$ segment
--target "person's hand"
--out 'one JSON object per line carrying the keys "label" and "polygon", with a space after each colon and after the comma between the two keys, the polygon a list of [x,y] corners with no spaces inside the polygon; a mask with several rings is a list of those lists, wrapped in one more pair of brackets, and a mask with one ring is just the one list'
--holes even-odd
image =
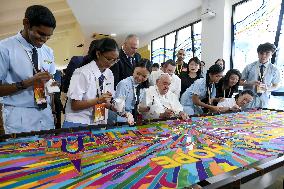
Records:
{"label": "person's hand", "polygon": [[174,116],[174,112],[170,109],[166,109],[164,113],[161,114],[161,117],[164,118],[169,118],[173,116]]}
{"label": "person's hand", "polygon": [[252,86],[258,86],[262,83],[259,81],[247,81],[246,84]]}
{"label": "person's hand", "polygon": [[231,109],[233,111],[240,111],[241,109],[238,105],[234,105]]}
{"label": "person's hand", "polygon": [[188,114],[184,113],[186,112],[181,111],[179,114],[179,117],[183,120],[185,120],[189,118]]}
{"label": "person's hand", "polygon": [[100,98],[99,96],[99,104],[104,103],[110,103],[110,102],[112,98],[112,94],[109,92],[105,92],[107,93],[103,93],[101,96]]}
{"label": "person's hand", "polygon": [[139,112],[149,112],[150,111],[150,107],[148,106],[139,106],[138,110],[139,108]]}
{"label": "person's hand", "polygon": [[223,108],[222,110],[222,107],[214,106],[212,106],[209,108],[211,112],[215,113],[219,113],[222,112]]}
{"label": "person's hand", "polygon": [[112,103],[107,102],[105,105],[106,108],[112,111],[117,112],[117,110]]}
{"label": "person's hand", "polygon": [[39,72],[37,73],[32,77],[29,79],[23,81],[25,87],[28,87],[33,86],[34,82],[39,81],[43,81],[44,83],[51,79],[53,77],[48,73],[50,72]]}
{"label": "person's hand", "polygon": [[50,86],[56,86],[60,87],[60,83],[56,81],[53,81]]}
{"label": "person's hand", "polygon": [[221,102],[225,101],[225,98],[221,97],[219,97],[217,102]]}
{"label": "person's hand", "polygon": [[132,114],[128,112],[127,114],[126,112],[126,115],[127,121],[129,125],[134,125],[135,122],[134,121],[133,115]]}
{"label": "person's hand", "polygon": [[268,89],[267,85],[263,83],[259,84],[259,87],[261,91],[267,91]]}

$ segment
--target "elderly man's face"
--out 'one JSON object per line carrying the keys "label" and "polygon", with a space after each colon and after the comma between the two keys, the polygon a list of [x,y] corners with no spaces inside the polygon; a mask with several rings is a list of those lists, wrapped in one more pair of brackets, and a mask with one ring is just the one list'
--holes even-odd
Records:
{"label": "elderly man's face", "polygon": [[158,79],[156,84],[161,95],[165,95],[168,92],[170,84],[171,84],[170,76],[165,74],[166,75],[163,75],[159,78],[161,79]]}
{"label": "elderly man's face", "polygon": [[123,47],[126,54],[131,57],[136,53],[139,45],[139,41],[137,37],[133,37],[129,39],[124,43]]}

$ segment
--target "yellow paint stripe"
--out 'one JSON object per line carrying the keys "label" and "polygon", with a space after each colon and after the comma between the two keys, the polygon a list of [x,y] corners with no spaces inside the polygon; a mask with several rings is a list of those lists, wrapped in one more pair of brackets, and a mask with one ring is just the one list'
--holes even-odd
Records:
{"label": "yellow paint stripe", "polygon": [[8,185],[16,183],[18,181],[6,181],[8,182],[0,183],[0,187],[4,187]]}

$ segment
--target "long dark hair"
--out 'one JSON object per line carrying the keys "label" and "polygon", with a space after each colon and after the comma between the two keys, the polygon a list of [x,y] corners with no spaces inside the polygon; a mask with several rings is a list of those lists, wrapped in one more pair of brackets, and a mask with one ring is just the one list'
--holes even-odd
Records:
{"label": "long dark hair", "polygon": [[[138,67],[142,68],[146,68],[149,72],[150,74],[151,72],[152,62],[148,59],[142,58],[139,62],[135,64],[135,68]],[[143,82],[136,87],[140,88],[138,89],[149,88],[149,79],[147,79],[147,80]]]}
{"label": "long dark hair", "polygon": [[197,58],[199,57],[194,57],[192,58],[188,61],[187,74],[188,75],[190,71],[189,70],[189,65],[192,61],[198,64],[199,66],[199,68],[197,72],[196,71],[197,77],[198,78],[200,78],[202,73],[201,72],[201,61]]}
{"label": "long dark hair", "polygon": [[115,40],[110,38],[103,38],[99,40],[96,40],[92,41],[91,46],[90,44],[89,50],[87,56],[84,58],[82,66],[83,66],[89,63],[93,60],[97,60],[97,57],[96,53],[99,52],[103,53],[104,52],[115,51],[119,51],[119,48]]}
{"label": "long dark hair", "polygon": [[233,86],[231,88],[231,93],[237,92],[238,91],[238,87],[242,76],[239,70],[235,69],[230,69],[232,70],[229,70],[226,74],[219,82],[219,87],[222,87],[223,89],[223,86],[225,91],[225,86],[228,86],[230,77],[232,75],[237,75],[239,78],[238,82]]}
{"label": "long dark hair", "polygon": [[208,104],[209,102],[209,93],[207,89],[209,89],[211,92],[212,86],[210,83],[210,77],[209,75],[210,73],[214,75],[217,74],[222,73],[223,71],[222,67],[217,64],[215,64],[211,66],[208,70],[206,74],[206,97],[205,99]]}
{"label": "long dark hair", "polygon": [[215,63],[216,65],[218,61],[222,61],[223,63],[223,70],[225,70],[225,60],[220,58],[216,60]]}

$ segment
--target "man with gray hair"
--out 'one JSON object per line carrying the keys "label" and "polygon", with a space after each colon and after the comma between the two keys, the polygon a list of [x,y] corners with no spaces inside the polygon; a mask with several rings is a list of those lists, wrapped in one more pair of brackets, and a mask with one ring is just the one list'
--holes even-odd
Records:
{"label": "man with gray hair", "polygon": [[[174,93],[169,90],[171,84],[171,80],[172,80],[169,74],[167,73],[164,73],[160,74],[156,81],[156,85],[152,86],[147,89],[146,90],[139,105],[139,111],[144,112],[143,115],[144,119],[153,119],[162,118],[179,117],[183,119],[187,119],[188,115],[184,112],[183,111],[183,107],[180,103],[177,97]],[[147,111],[144,110],[147,109]]]}
{"label": "man with gray hair", "polygon": [[139,44],[139,39],[135,34],[131,34],[126,37],[126,38],[124,43],[119,53],[119,61],[110,68],[113,73],[114,77],[114,86],[116,87],[119,81],[120,81],[128,77],[133,75],[135,64],[139,62],[141,58],[140,54],[137,51]]}

